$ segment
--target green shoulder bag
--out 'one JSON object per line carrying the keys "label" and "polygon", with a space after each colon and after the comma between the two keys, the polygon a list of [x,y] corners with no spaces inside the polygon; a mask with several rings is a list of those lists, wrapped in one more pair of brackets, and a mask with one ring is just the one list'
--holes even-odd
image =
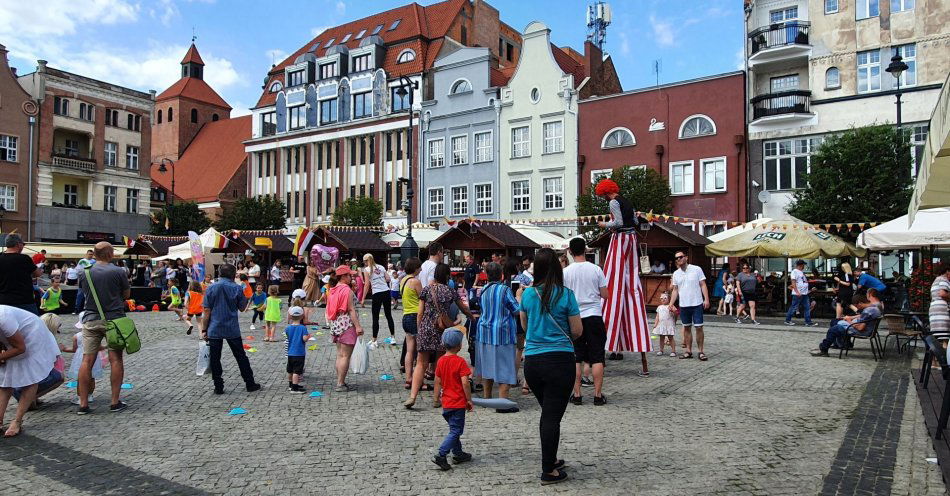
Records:
{"label": "green shoulder bag", "polygon": [[106,323],[106,338],[108,348],[117,351],[125,351],[131,355],[141,349],[141,342],[134,321],[128,317],[123,317],[111,320],[105,320],[105,314],[101,306],[91,275],[89,267],[84,269],[86,280],[100,316]]}

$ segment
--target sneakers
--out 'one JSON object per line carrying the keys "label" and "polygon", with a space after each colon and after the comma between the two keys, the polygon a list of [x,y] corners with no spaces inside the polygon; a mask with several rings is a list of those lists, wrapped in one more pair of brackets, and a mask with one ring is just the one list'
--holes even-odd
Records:
{"label": "sneakers", "polygon": [[796,324],[794,322],[788,321],[786,321],[783,323],[787,326],[795,326]]}
{"label": "sneakers", "polygon": [[820,325],[816,322],[812,322],[810,323],[806,323],[805,325],[809,327],[817,327]]}
{"label": "sneakers", "polygon": [[828,357],[829,355],[828,350],[815,349],[810,351],[811,356],[818,357]]}
{"label": "sneakers", "polygon": [[75,412],[79,415],[85,415],[90,413],[91,411],[90,407],[86,406],[88,407],[81,407]]}
{"label": "sneakers", "polygon": [[349,392],[355,390],[355,388],[345,383],[335,387],[334,391],[337,392]]}
{"label": "sneakers", "polygon": [[504,414],[511,413],[516,413],[520,411],[521,410],[517,407],[510,407],[512,408],[502,409],[495,409],[496,413]]}
{"label": "sneakers", "polygon": [[[80,399],[78,395],[73,397],[70,401],[71,404],[76,405],[80,405]],[[88,398],[88,402],[91,403],[93,402],[93,395],[89,393]]]}
{"label": "sneakers", "polygon": [[294,385],[290,387],[289,386],[288,391],[292,394],[302,394],[306,393],[306,391],[302,386],[298,385]]}
{"label": "sneakers", "polygon": [[755,320],[751,320],[751,322],[750,323],[754,325],[761,325],[761,323]]}
{"label": "sneakers", "polygon": [[593,402],[595,406],[601,406],[606,404],[607,403],[605,398],[606,397],[602,395],[600,396],[595,396]]}
{"label": "sneakers", "polygon": [[562,482],[568,478],[568,474],[562,469],[558,469],[558,475],[550,475],[546,473],[541,473],[541,485],[548,485],[557,483]]}
{"label": "sneakers", "polygon": [[570,399],[570,402],[575,405],[579,406],[583,404],[583,397],[581,396],[576,396],[572,395]]}
{"label": "sneakers", "polygon": [[734,319],[735,323],[742,323],[742,319],[741,319],[737,317],[737,318]]}
{"label": "sneakers", "polygon": [[194,327],[194,325],[189,325],[189,326],[186,332],[186,335],[191,335]]}
{"label": "sneakers", "polygon": [[374,340],[370,342],[369,347],[370,350],[374,350],[378,348],[378,342],[375,340]]}
{"label": "sneakers", "polygon": [[584,387],[593,387],[594,385],[592,378],[586,376],[582,376],[581,381],[581,386]]}
{"label": "sneakers", "polygon": [[448,462],[446,456],[435,456],[432,461],[439,466],[440,470],[445,471],[451,470],[452,466]]}
{"label": "sneakers", "polygon": [[217,395],[222,395],[224,394],[224,390],[223,387],[215,387],[214,390],[214,394]]}
{"label": "sneakers", "polygon": [[119,401],[119,402],[113,405],[111,405],[109,409],[110,413],[115,413],[120,412],[126,409],[128,405],[121,401]]}
{"label": "sneakers", "polygon": [[250,330],[252,331],[256,330],[256,326],[253,324],[250,325]]}
{"label": "sneakers", "polygon": [[453,463],[459,464],[471,461],[473,458],[470,453],[463,452],[459,455],[453,455]]}
{"label": "sneakers", "polygon": [[246,387],[247,392],[254,392],[262,389],[262,387],[259,383],[256,383],[248,385]]}

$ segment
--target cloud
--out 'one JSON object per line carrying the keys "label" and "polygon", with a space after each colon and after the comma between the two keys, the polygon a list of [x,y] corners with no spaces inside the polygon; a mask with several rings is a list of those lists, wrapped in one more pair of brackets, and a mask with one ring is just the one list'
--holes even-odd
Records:
{"label": "cloud", "polygon": [[174,0],[161,0],[159,3],[158,9],[153,8],[148,10],[151,18],[159,20],[164,26],[170,26],[173,19],[180,16],[180,12]]}
{"label": "cloud", "polygon": [[325,25],[323,26],[319,26],[312,28],[311,29],[311,36],[316,37],[323,33],[326,30],[334,26]]}
{"label": "cloud", "polygon": [[735,54],[735,62],[737,70],[745,70],[746,68],[744,47],[740,47]]}
{"label": "cloud", "polygon": [[335,8],[337,15],[341,15],[345,14],[346,9],[346,5],[344,1],[340,0],[336,2]]}
{"label": "cloud", "polygon": [[121,22],[133,22],[137,20],[140,7],[123,0],[46,0],[42,1],[26,1],[0,2],[0,34],[5,40],[14,37],[30,38],[44,36],[60,36],[74,34],[78,25],[92,23],[111,25]]}
{"label": "cloud", "polygon": [[270,49],[265,52],[266,59],[273,64],[277,64],[287,58],[288,54],[284,51],[280,49]]}
{"label": "cloud", "polygon": [[630,47],[629,38],[625,31],[621,31],[619,34],[620,42],[620,50],[623,55],[629,55],[630,51]]}
{"label": "cloud", "polygon": [[232,105],[232,110],[230,116],[232,118],[238,117],[251,114],[251,111],[248,105],[244,103],[239,101],[235,101]]}
{"label": "cloud", "polygon": [[658,20],[652,13],[649,18],[650,24],[652,28],[655,42],[658,46],[665,47],[669,47],[675,45],[675,37],[673,25],[669,21],[663,20]]}

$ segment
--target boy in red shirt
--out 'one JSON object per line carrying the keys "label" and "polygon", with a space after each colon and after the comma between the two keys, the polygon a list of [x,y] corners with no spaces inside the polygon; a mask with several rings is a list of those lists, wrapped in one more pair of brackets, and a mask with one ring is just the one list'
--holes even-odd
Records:
{"label": "boy in red shirt", "polygon": [[453,454],[453,461],[457,464],[472,460],[472,455],[462,451],[460,437],[464,430],[466,410],[472,411],[470,380],[471,371],[465,360],[458,356],[464,338],[462,332],[454,327],[445,330],[442,336],[442,343],[446,349],[446,354],[439,359],[435,372],[434,395],[437,400],[441,397],[443,415],[449,426],[449,432],[439,448],[438,454],[432,461],[439,466],[441,470],[449,470],[453,467],[447,462],[447,456],[450,450]]}

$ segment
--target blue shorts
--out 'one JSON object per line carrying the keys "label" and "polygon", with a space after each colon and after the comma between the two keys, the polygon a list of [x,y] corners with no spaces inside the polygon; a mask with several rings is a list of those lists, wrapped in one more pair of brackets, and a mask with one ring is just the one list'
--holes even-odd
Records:
{"label": "blue shorts", "polygon": [[680,315],[683,325],[690,326],[702,327],[704,323],[703,318],[703,305],[696,305],[698,306],[680,307]]}
{"label": "blue shorts", "polygon": [[408,335],[416,336],[417,332],[417,314],[408,314],[403,316],[402,324],[404,332]]}

